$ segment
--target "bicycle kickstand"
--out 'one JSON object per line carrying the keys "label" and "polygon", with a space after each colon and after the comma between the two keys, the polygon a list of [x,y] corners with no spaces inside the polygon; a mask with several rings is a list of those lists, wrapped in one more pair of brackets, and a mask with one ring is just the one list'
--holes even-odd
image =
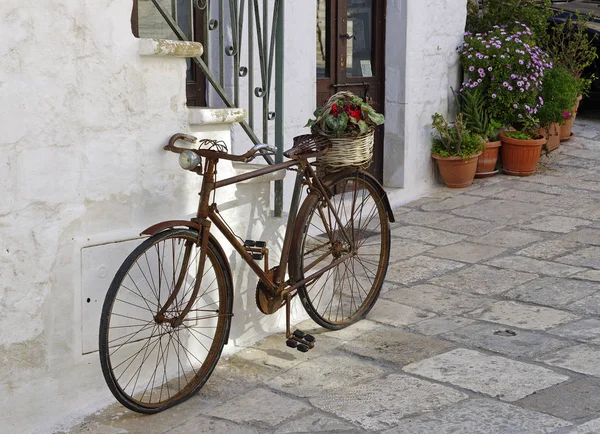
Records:
{"label": "bicycle kickstand", "polygon": [[315,338],[311,335],[304,332],[298,329],[292,333],[290,328],[291,306],[291,296],[289,292],[286,296],[286,339],[287,337],[286,345],[291,348],[294,348],[301,352],[307,352],[314,347],[315,343]]}

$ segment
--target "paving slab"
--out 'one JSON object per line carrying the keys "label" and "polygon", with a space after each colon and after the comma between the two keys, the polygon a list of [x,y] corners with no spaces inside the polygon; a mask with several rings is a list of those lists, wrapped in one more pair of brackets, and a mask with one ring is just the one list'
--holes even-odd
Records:
{"label": "paving slab", "polygon": [[600,246],[600,229],[590,228],[583,228],[569,233],[561,237],[561,240],[565,241],[591,245]]}
{"label": "paving slab", "polygon": [[499,402],[489,399],[476,399],[464,401],[440,411],[413,418],[402,420],[399,425],[383,432],[385,434],[508,434],[526,433],[531,434],[553,432],[559,428],[571,425],[569,422],[543,413],[520,408],[514,405]]}
{"label": "paving slab", "polygon": [[569,304],[598,292],[600,289],[596,283],[588,282],[576,279],[564,278],[543,277],[528,282],[513,289],[504,294],[503,297],[525,302],[559,308],[565,308]]}
{"label": "paving slab", "polygon": [[463,195],[454,196],[440,201],[426,203],[421,206],[421,209],[425,211],[446,211],[454,209],[463,207],[478,202],[483,199],[482,197],[472,196],[467,195],[463,194]]}
{"label": "paving slab", "polygon": [[439,335],[439,338],[452,341],[466,346],[475,347],[502,354],[510,357],[529,358],[534,358],[542,355],[571,345],[569,341],[537,332],[532,332],[523,330],[519,330],[509,327],[477,321],[449,331],[443,334]]}
{"label": "paving slab", "polygon": [[251,363],[275,369],[288,369],[306,361],[320,356],[342,345],[343,341],[326,336],[320,336],[319,340],[313,349],[307,353],[302,353],[285,346],[285,337],[280,334],[277,335],[272,335],[251,347],[246,348],[236,353],[235,356]]}
{"label": "paving slab", "polygon": [[597,282],[600,281],[600,270],[586,270],[575,274],[571,276],[574,279],[579,279],[593,281]]}
{"label": "paving slab", "polygon": [[526,231],[515,229],[499,229],[491,232],[484,236],[478,237],[472,237],[468,238],[468,241],[487,245],[511,248],[517,248],[536,242],[543,240],[547,235],[532,231]]}
{"label": "paving slab", "polygon": [[423,226],[435,226],[439,222],[452,217],[452,214],[435,212],[429,212],[414,210],[409,212],[402,214],[396,217],[396,221],[399,223],[403,223],[412,225]]}
{"label": "paving slab", "polygon": [[589,205],[584,207],[576,207],[568,209],[558,209],[554,211],[554,214],[580,218],[593,221],[595,222],[589,226],[596,227],[600,224],[598,221],[600,218],[600,207],[597,205]]}
{"label": "paving slab", "polygon": [[509,290],[519,285],[537,278],[536,274],[496,268],[483,265],[476,265],[467,267],[456,272],[448,273],[440,277],[434,278],[429,280],[430,283],[443,287],[454,289],[462,292],[466,292],[484,295],[490,295],[499,294]]}
{"label": "paving slab", "polygon": [[282,426],[275,430],[273,434],[299,434],[319,432],[324,432],[330,433],[334,432],[343,433],[357,432],[356,427],[347,422],[338,419],[321,413],[315,412],[311,409],[310,413],[305,415],[301,414],[295,419]]}
{"label": "paving slab", "polygon": [[316,396],[326,391],[355,384],[368,379],[378,377],[384,374],[384,369],[370,361],[343,353],[335,352],[298,365],[265,382],[268,386],[286,393],[302,397]]}
{"label": "paving slab", "polygon": [[539,306],[534,306],[511,301],[499,301],[486,308],[476,310],[467,314],[470,318],[482,320],[524,329],[539,330],[546,330],[555,326],[579,319],[579,317],[571,313],[555,309]]}
{"label": "paving slab", "polygon": [[559,256],[565,255],[576,249],[581,247],[581,243],[571,241],[567,241],[563,239],[553,239],[536,243],[517,252],[518,255],[544,260],[551,260]]}
{"label": "paving slab", "polygon": [[527,409],[533,410],[559,417],[559,418],[569,420],[575,420],[593,417],[600,413],[600,380],[594,379],[585,379],[569,382],[565,382],[538,392],[522,399],[516,403]]}
{"label": "paving slab", "polygon": [[[452,233],[450,232],[416,226],[412,226],[401,226],[391,230],[391,236],[397,238],[406,238],[421,242],[438,246],[442,245],[453,244],[466,238],[466,235]],[[392,244],[396,241],[393,239]]]}
{"label": "paving slab", "polygon": [[443,259],[439,259],[421,255],[409,259],[391,263],[388,268],[385,280],[391,282],[406,285],[431,278],[436,276],[465,266],[465,264],[460,262]]}
{"label": "paving slab", "polygon": [[445,316],[441,317],[436,317],[422,321],[418,323],[408,326],[409,330],[428,336],[435,336],[450,332],[450,331],[461,328],[476,321],[473,320],[456,316]]}
{"label": "paving slab", "polygon": [[494,259],[485,263],[495,267],[508,269],[518,271],[524,271],[558,277],[566,277],[584,270],[584,268],[565,265],[556,262],[536,260],[536,259],[519,256],[507,256],[495,259]]}
{"label": "paving slab", "polygon": [[568,434],[596,434],[600,433],[600,418],[598,418],[587,422],[577,427],[572,430],[568,431]]}
{"label": "paving slab", "polygon": [[540,203],[546,200],[551,199],[555,199],[555,196],[550,194],[544,193],[537,191],[523,191],[515,189],[508,189],[497,193],[491,196],[497,199],[512,201],[531,203]]}
{"label": "paving slab", "polygon": [[476,263],[485,260],[490,259],[503,253],[505,249],[463,241],[455,244],[438,247],[429,251],[426,255],[442,258],[471,263]]}
{"label": "paving slab", "polygon": [[600,347],[586,344],[580,344],[574,346],[568,347],[549,354],[538,359],[546,364],[563,368],[573,371],[589,375],[596,377],[600,377],[600,363],[597,362],[600,360]]}
{"label": "paving slab", "polygon": [[418,334],[412,333],[391,327],[382,327],[362,335],[353,340],[349,341],[340,348],[346,351],[365,357],[377,360],[387,361],[399,365],[404,365],[442,353],[450,349],[455,348],[455,344],[430,337],[426,337]]}
{"label": "paving slab", "polygon": [[191,419],[187,422],[170,430],[165,432],[169,434],[189,434],[187,433],[208,434],[222,433],[233,434],[254,434],[260,432],[256,429],[248,426],[241,426],[229,421],[212,419],[200,416]]}
{"label": "paving slab", "polygon": [[[463,217],[453,216],[440,222],[433,226],[434,228],[444,230],[453,233],[464,234],[474,236],[482,236],[505,226],[504,223],[486,221]],[[432,225],[423,225],[427,227]]]}
{"label": "paving slab", "polygon": [[404,238],[393,238],[393,248],[390,254],[390,261],[394,262],[395,261],[401,260],[420,255],[420,254],[432,249],[435,248],[435,245],[424,243],[422,242]]}
{"label": "paving slab", "polygon": [[469,195],[486,197],[494,196],[493,195],[506,190],[507,189],[500,184],[502,183],[497,183],[496,185],[488,186],[484,186],[477,188],[472,189],[468,192]]}
{"label": "paving slab", "polygon": [[[549,194],[550,198],[544,198],[543,203],[547,200],[549,201],[553,199],[561,198],[565,196],[570,196],[579,191],[567,186],[561,185],[543,185],[527,181],[523,179],[511,179],[502,181],[499,185],[503,186],[507,191],[516,190],[528,192]],[[587,174],[594,172],[587,171]]]}
{"label": "paving slab", "polygon": [[576,218],[559,216],[548,216],[540,219],[536,219],[534,222],[521,226],[525,229],[532,229],[542,231],[561,233],[568,233],[582,226],[586,226],[590,224],[590,221]]}
{"label": "paving slab", "polygon": [[[429,312],[399,303],[380,298],[369,314],[369,318],[370,320],[397,327],[405,326],[422,321],[425,319],[435,316],[435,313]],[[393,291],[391,293],[395,293],[398,291]]]}
{"label": "paving slab", "polygon": [[566,264],[574,265],[584,267],[589,267],[597,269],[600,269],[600,246],[590,246],[578,250],[570,254],[557,259],[556,261]]}
{"label": "paving slab", "polygon": [[600,315],[600,294],[597,293],[581,299],[570,304],[566,306],[566,308],[576,313],[582,314],[593,315]]}
{"label": "paving slab", "polygon": [[369,430],[379,430],[389,428],[398,424],[403,417],[419,413],[437,410],[447,405],[466,399],[467,395],[451,388],[406,375],[392,374],[386,378],[376,380],[325,394],[310,399],[311,404],[318,408],[347,420],[362,428]]}
{"label": "paving slab", "polygon": [[492,199],[485,200],[459,209],[452,210],[451,212],[460,216],[478,219],[505,223],[509,222],[513,225],[526,223],[530,221],[535,217],[548,212],[548,209],[543,206],[534,204]]}
{"label": "paving slab", "polygon": [[212,408],[202,412],[206,416],[212,416],[246,425],[251,425],[258,428],[271,428],[289,419],[291,419],[310,408],[310,406],[300,400],[288,397],[263,388],[258,388],[250,391],[229,401],[218,407]]}
{"label": "paving slab", "polygon": [[494,301],[484,297],[476,296],[455,290],[427,284],[423,284],[404,288],[398,288],[385,294],[383,297],[398,303],[406,304],[412,306],[419,306],[428,311],[433,312],[439,315],[448,315],[452,314],[456,315],[473,310],[490,306]]}
{"label": "paving slab", "polygon": [[516,361],[501,356],[490,356],[476,351],[465,349],[457,349],[405,366],[403,370],[420,376],[455,385],[470,390],[488,395],[504,401],[516,401],[535,392],[570,379],[570,378],[539,366]]}

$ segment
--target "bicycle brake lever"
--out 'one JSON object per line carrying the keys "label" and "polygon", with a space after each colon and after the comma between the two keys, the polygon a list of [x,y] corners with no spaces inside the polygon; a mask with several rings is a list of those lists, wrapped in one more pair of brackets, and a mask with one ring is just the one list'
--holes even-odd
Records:
{"label": "bicycle brake lever", "polygon": [[182,148],[177,148],[174,143],[178,140],[183,140],[191,143],[195,143],[198,139],[194,136],[182,133],[179,133],[174,135],[169,139],[169,141],[167,145],[163,147],[163,149],[168,151],[173,150],[186,150]]}

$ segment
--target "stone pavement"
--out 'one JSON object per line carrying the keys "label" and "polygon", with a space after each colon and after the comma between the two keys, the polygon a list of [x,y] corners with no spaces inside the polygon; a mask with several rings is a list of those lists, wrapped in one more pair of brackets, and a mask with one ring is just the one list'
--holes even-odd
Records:
{"label": "stone pavement", "polygon": [[116,404],[88,418],[70,433],[308,433],[319,432],[362,433],[600,433],[600,177],[600,122],[582,119],[575,128],[577,137],[543,160],[537,174],[526,178],[498,176],[477,182],[468,189],[456,191],[445,189],[398,209],[392,229],[393,243],[392,257],[382,295],[367,319],[338,332],[324,331],[309,321],[299,327],[317,334],[317,347],[306,355],[286,348],[282,334],[273,336],[222,361],[201,393],[181,405],[155,416],[137,415]]}

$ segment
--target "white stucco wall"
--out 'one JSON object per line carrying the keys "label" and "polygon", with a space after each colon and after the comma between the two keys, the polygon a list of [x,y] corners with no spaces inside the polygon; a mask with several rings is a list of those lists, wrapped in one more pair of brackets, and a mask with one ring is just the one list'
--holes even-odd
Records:
{"label": "white stucco wall", "polygon": [[[34,429],[47,433],[54,424],[115,402],[102,377],[96,353],[81,355],[94,347],[97,330],[96,316],[114,271],[137,242],[115,243],[135,238],[143,228],[162,220],[185,217],[196,211],[198,177],[180,170],[175,154],[166,154],[161,148],[172,133],[182,131],[219,136],[229,141],[229,125],[190,125],[185,100],[185,60],[180,58],[140,56],[139,41],[132,36],[130,26],[131,0],[119,0],[34,2],[30,0],[4,0],[0,9],[0,54],[3,59],[0,74],[0,152],[2,156],[0,218],[0,404],[4,410],[0,418],[0,431],[23,432]],[[245,185],[221,192],[225,217],[241,235],[269,241],[274,262],[285,221],[270,218],[269,183]],[[282,328],[281,315],[263,317],[254,306],[255,279],[249,279],[246,268],[233,276],[237,292],[229,352]],[[238,173],[231,165],[220,166],[220,176]],[[226,250],[234,268],[240,269],[241,260]]]}
{"label": "white stucco wall", "polygon": [[421,195],[426,191],[438,186],[430,153],[431,116],[436,112],[446,114],[453,102],[450,87],[457,88],[459,81],[459,63],[455,49],[462,41],[466,18],[466,0],[388,0],[386,47],[386,126],[384,172],[384,184],[389,187],[402,187],[404,191],[391,193],[402,200]]}
{"label": "white stucco wall", "polygon": [[[182,172],[175,157],[161,150],[169,135],[181,131],[229,138],[228,125],[190,123],[190,112],[185,105],[185,60],[177,58],[139,56],[139,42],[130,31],[131,0],[57,0],[51,3],[28,0],[3,0],[0,10],[0,148],[1,158],[0,185],[4,193],[0,206],[0,404],[4,410],[0,425],[9,432],[49,431],[54,424],[114,402],[101,374],[96,352],[82,355],[93,344],[97,310],[114,272],[135,242],[115,243],[136,238],[141,229],[162,220],[189,216],[196,209],[198,176]],[[390,186],[404,186],[399,197],[415,196],[433,186],[433,173],[429,153],[429,128],[431,113],[447,109],[450,85],[456,80],[454,47],[459,44],[464,22],[463,0],[434,1],[388,0],[386,180]],[[303,127],[315,108],[315,0],[286,3],[286,54],[285,120],[286,142],[306,131]],[[286,221],[270,218],[269,184],[251,184],[222,192],[225,214],[240,235],[269,241],[275,257]],[[230,352],[282,327],[282,316],[262,317],[254,306],[254,283],[245,267],[235,275],[236,297]],[[241,152],[249,143],[235,126],[236,151]],[[236,173],[236,167],[224,165],[220,176]],[[227,249],[233,268],[242,262]],[[407,24],[404,38],[395,20]],[[291,194],[290,176],[286,176],[286,193]],[[394,169],[404,160],[403,171]]]}

